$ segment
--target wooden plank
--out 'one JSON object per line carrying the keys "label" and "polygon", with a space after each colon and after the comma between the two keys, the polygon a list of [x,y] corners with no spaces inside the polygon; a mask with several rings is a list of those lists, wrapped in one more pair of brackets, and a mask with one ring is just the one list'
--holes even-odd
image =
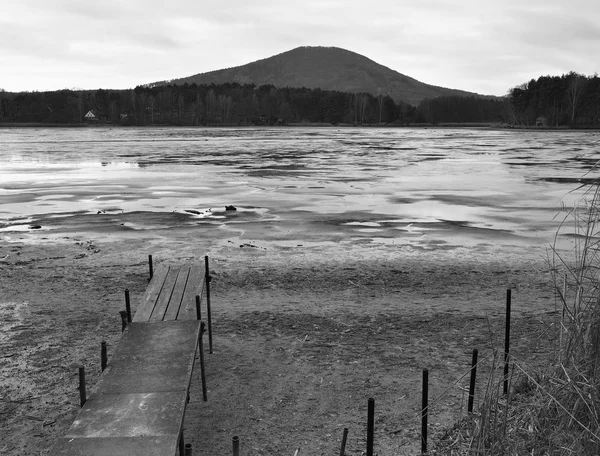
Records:
{"label": "wooden plank", "polygon": [[151,352],[160,353],[179,353],[179,350],[185,350],[194,348],[198,339],[200,322],[196,321],[166,321],[162,322],[148,323],[135,322],[128,325],[113,356],[125,356],[126,353],[133,355],[142,354]]}
{"label": "wooden plank", "polygon": [[162,288],[151,316],[150,315],[149,321],[162,321],[168,306],[176,283],[180,268],[178,267],[171,266],[166,277]]}
{"label": "wooden plank", "polygon": [[170,436],[147,436],[143,437],[123,437],[101,438],[60,438],[54,446],[49,456],[131,456],[135,455],[152,456],[156,456],[175,455],[177,451],[177,441]]}
{"label": "wooden plank", "polygon": [[65,436],[67,438],[104,438],[154,436],[169,436],[176,441],[180,433],[187,401],[187,395],[180,392],[164,392],[160,393],[122,394],[104,394],[88,399]]}
{"label": "wooden plank", "polygon": [[182,265],[180,270],[170,301],[169,305],[165,314],[162,320],[176,320],[179,312],[182,300],[187,283],[191,265]]}
{"label": "wooden plank", "polygon": [[204,290],[204,269],[199,265],[193,265],[190,270],[187,285],[183,296],[179,313],[177,317],[178,320],[194,320],[197,318],[196,311],[195,296],[200,295],[202,300],[202,294]]}
{"label": "wooden plank", "polygon": [[145,393],[176,392],[187,393],[194,365],[195,352],[188,352],[183,360],[167,354],[135,355],[122,360],[117,360],[104,371],[110,374],[103,377],[94,388],[97,394]]}
{"label": "wooden plank", "polygon": [[133,319],[133,322],[148,321],[154,309],[155,305],[164,283],[166,277],[169,270],[169,266],[161,266],[155,271],[151,281],[137,310]]}

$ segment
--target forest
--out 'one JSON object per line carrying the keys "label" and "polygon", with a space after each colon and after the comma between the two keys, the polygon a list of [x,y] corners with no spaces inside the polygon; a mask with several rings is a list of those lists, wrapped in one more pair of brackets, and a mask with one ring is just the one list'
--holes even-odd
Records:
{"label": "forest", "polygon": [[600,127],[600,79],[597,74],[589,77],[573,72],[560,76],[543,76],[510,90],[508,97],[510,101],[509,123],[516,125],[557,127],[561,126],[578,127]]}
{"label": "forest", "polygon": [[41,123],[64,124],[100,123],[120,125],[284,125],[300,123],[367,125],[402,125],[454,123],[501,123],[518,126],[585,127],[600,125],[600,77],[588,77],[572,72],[562,76],[544,76],[510,90],[506,97],[446,96],[422,100],[417,107],[394,99],[388,96],[301,88],[279,88],[269,85],[227,83],[218,85],[198,85],[194,84],[143,86],[125,90],[64,90],[49,92],[25,92],[15,93],[0,91],[0,123]]}

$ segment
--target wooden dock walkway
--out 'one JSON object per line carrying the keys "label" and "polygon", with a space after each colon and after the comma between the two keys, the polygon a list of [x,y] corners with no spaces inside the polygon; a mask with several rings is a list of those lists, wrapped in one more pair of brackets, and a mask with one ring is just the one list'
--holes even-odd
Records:
{"label": "wooden dock walkway", "polygon": [[198,319],[197,306],[205,288],[209,296],[208,273],[200,265],[163,266],[154,274],[132,320],[125,329],[120,342],[89,399],[85,402],[66,435],[57,441],[51,451],[50,456],[126,456],[164,456],[184,453],[183,423],[197,350],[201,343],[204,324]]}

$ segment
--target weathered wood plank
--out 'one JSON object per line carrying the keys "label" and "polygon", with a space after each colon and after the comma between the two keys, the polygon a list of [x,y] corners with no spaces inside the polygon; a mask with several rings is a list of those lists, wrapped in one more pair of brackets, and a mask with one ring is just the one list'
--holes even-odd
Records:
{"label": "weathered wood plank", "polygon": [[152,279],[138,307],[133,320],[135,322],[147,322],[152,314],[155,305],[164,283],[164,282],[169,270],[169,266],[161,266],[155,271]]}
{"label": "weathered wood plank", "polygon": [[198,339],[199,327],[199,322],[195,321],[165,321],[163,322],[147,323],[135,322],[127,326],[116,349],[112,357],[118,356],[123,352],[134,354],[142,354],[150,352],[177,353],[182,349],[190,349],[194,347]]}
{"label": "weathered wood plank", "polygon": [[202,267],[198,265],[193,265],[190,270],[188,281],[181,303],[180,311],[177,317],[178,320],[193,320],[197,318],[196,312],[195,295],[202,295],[204,288],[204,271]]}
{"label": "weathered wood plank", "polygon": [[151,456],[156,456],[175,455],[177,450],[177,441],[170,436],[147,436],[143,437],[122,437],[100,438],[60,438],[52,449],[51,456],[132,456],[136,455]]}
{"label": "weathered wood plank", "polygon": [[165,322],[158,323],[132,323],[127,329],[122,342],[117,348],[95,389],[98,394],[165,392],[179,391],[187,393],[195,361],[195,348],[200,336],[200,322],[195,321],[183,322]]}
{"label": "weathered wood plank", "polygon": [[171,298],[176,283],[180,268],[178,267],[171,266],[167,275],[153,311],[148,321],[162,321],[165,314]]}
{"label": "weathered wood plank", "polygon": [[70,438],[101,438],[151,436],[169,436],[176,441],[179,435],[186,406],[187,397],[185,393],[178,392],[170,392],[131,394],[101,394],[90,398],[82,408],[65,437]]}
{"label": "weathered wood plank", "polygon": [[59,440],[50,454],[54,456],[72,455],[91,456],[125,455],[129,456],[166,455],[175,456],[181,431],[200,332],[200,321],[163,321],[154,323],[146,322],[135,322],[128,325],[116,349],[92,394],[82,408],[65,437]]}
{"label": "weathered wood plank", "polygon": [[181,266],[180,270],[170,301],[169,305],[165,314],[162,320],[176,320],[179,312],[183,296],[188,282],[188,278],[191,266],[189,265]]}

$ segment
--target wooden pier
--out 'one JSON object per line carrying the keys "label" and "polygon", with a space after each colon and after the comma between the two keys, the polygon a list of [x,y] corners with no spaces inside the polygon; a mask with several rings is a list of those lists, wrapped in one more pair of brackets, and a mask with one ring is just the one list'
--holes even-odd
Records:
{"label": "wooden pier", "polygon": [[125,329],[120,342],[94,389],[94,393],[86,400],[66,435],[58,440],[49,455],[94,456],[162,456],[184,454],[183,423],[197,350],[201,343],[204,324],[199,318],[199,306],[204,291],[209,295],[208,259],[205,270],[199,265],[163,266],[154,273],[150,267],[151,280],[132,320]]}

